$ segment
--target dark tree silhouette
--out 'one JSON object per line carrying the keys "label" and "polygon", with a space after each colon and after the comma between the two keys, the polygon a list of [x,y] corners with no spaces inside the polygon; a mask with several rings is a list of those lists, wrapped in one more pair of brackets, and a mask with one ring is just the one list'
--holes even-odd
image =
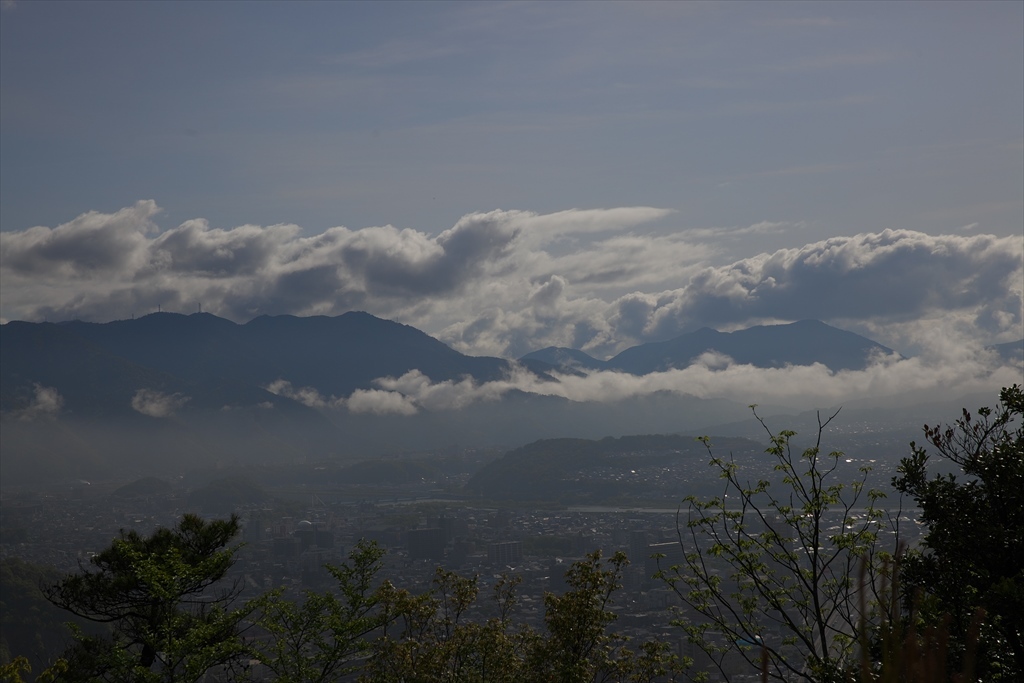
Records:
{"label": "dark tree silhouette", "polygon": [[240,530],[238,517],[207,522],[195,515],[186,514],[173,529],[161,528],[146,538],[133,531],[123,531],[110,547],[93,557],[90,565],[44,590],[51,603],[90,621],[110,624],[110,636],[94,637],[76,631],[74,644],[65,655],[70,667],[63,680],[194,682],[210,669],[231,664],[242,654],[239,626],[247,611],[232,608],[239,586],[215,587],[232,565],[236,548],[227,546]]}
{"label": "dark tree silhouette", "polygon": [[950,620],[951,652],[956,669],[965,651],[972,622],[979,608],[985,611],[976,660],[980,677],[989,681],[1018,681],[1024,678],[1024,481],[1024,393],[1019,385],[1002,389],[997,408],[981,408],[973,415],[966,410],[952,426],[925,427],[925,438],[939,456],[959,465],[963,477],[950,474],[928,478],[929,453],[913,442],[911,455],[903,459],[893,485],[898,490],[913,497],[921,509],[920,521],[928,528],[921,545],[909,553],[904,564],[903,579],[908,605],[917,603],[919,613],[931,623],[940,623],[947,615]]}

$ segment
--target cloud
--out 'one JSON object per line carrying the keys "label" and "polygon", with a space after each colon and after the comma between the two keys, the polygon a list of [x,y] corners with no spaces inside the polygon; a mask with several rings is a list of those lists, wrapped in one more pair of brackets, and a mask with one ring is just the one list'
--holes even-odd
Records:
{"label": "cloud", "polygon": [[753,235],[770,235],[781,234],[795,228],[801,228],[805,227],[803,223],[794,223],[771,221],[762,221],[748,226],[701,228],[688,230],[685,235],[692,240],[729,239],[733,240],[742,237]]}
{"label": "cloud", "polygon": [[279,379],[265,387],[268,391],[300,402],[310,407],[322,409],[345,409],[354,413],[413,415],[423,409],[434,411],[461,409],[474,402],[497,400],[510,390],[531,384],[530,373],[520,369],[515,372],[506,380],[482,383],[477,383],[468,377],[458,381],[433,382],[419,370],[412,370],[398,377],[382,377],[373,381],[377,388],[356,390],[347,398],[325,397],[313,387],[295,387],[287,380]]}
{"label": "cloud", "polygon": [[294,400],[308,407],[317,408],[328,408],[343,404],[345,400],[334,397],[325,398],[317,389],[311,387],[294,387],[290,382],[279,378],[264,388],[271,393]]}
{"label": "cloud", "polygon": [[[978,322],[995,334],[1022,324],[1022,240],[985,235],[965,236],[948,235],[934,236],[912,231],[887,230],[848,237],[840,237],[742,260],[726,266],[702,269],[684,287],[664,297],[650,311],[643,331],[648,336],[665,338],[695,324],[726,324],[761,319],[797,320],[809,318],[826,319],[907,321],[941,312],[972,310]],[[985,324],[985,312],[999,310],[1009,315],[1002,324]]]}
{"label": "cloud", "polygon": [[860,399],[914,395],[925,401],[939,395],[959,395],[978,392],[990,393],[1018,381],[1023,368],[1003,363],[995,354],[976,347],[938,343],[923,356],[907,359],[894,355],[877,357],[867,369],[835,372],[820,364],[766,369],[737,363],[719,353],[705,353],[689,367],[639,376],[613,371],[598,371],[568,375],[555,374],[557,381],[545,380],[521,370],[500,381],[477,383],[470,380],[435,382],[415,370],[397,378],[382,378],[374,381],[381,389],[354,392],[345,405],[353,412],[392,413],[410,415],[420,410],[435,411],[456,410],[471,404],[498,400],[509,392],[518,391],[564,398],[576,402],[612,403],[634,397],[666,392],[709,398],[726,398],[745,403],[762,402],[808,409]]}
{"label": "cloud", "polygon": [[356,390],[349,398],[346,403],[349,410],[354,413],[387,414],[412,415],[418,413],[418,408],[413,400],[399,392],[374,389],[368,390]]}
{"label": "cloud", "polygon": [[266,228],[250,225],[241,226],[231,230],[212,229],[205,220],[190,220],[175,228],[167,231],[154,240],[148,249],[149,257],[148,271],[152,273],[167,271],[192,274],[207,277],[218,277],[255,274],[271,264],[276,253],[295,239],[300,232],[300,227],[292,225],[277,225]]}
{"label": "cloud", "polygon": [[32,400],[26,408],[18,412],[17,418],[26,421],[56,417],[60,412],[64,403],[64,399],[57,389],[52,387],[46,387],[36,383],[34,387],[34,394]]}
{"label": "cloud", "polygon": [[[973,338],[984,343],[1020,338],[1024,317],[1024,243],[1018,238],[998,238],[973,231],[941,236],[906,230],[860,233],[725,261],[755,238],[782,239],[803,229],[801,222],[769,221],[730,227],[689,226],[670,210],[648,207],[565,210],[546,214],[509,210],[468,213],[439,234],[392,226],[334,227],[313,236],[290,224],[217,228],[198,218],[164,230],[155,224],[158,206],[149,199],[113,213],[89,212],[59,226],[0,233],[0,319],[122,319],[156,310],[207,311],[242,323],[260,314],[335,315],[358,309],[418,327],[465,353],[516,357],[545,346],[571,346],[605,357],[636,343],[666,339],[701,326],[731,329],[754,324],[816,318],[863,332],[896,349],[895,341],[918,343],[937,320],[954,317],[974,327]],[[915,320],[933,322],[915,329]]]}
{"label": "cloud", "polygon": [[33,277],[57,276],[72,279],[83,279],[93,276],[134,270],[143,264],[147,245],[147,234],[156,230],[152,218],[160,210],[152,200],[145,200],[112,214],[103,214],[95,211],[84,214],[70,222],[53,229],[37,226],[24,231],[5,233],[0,246],[0,262],[13,273]]}
{"label": "cloud", "polygon": [[392,413],[408,415],[415,414],[421,409],[434,412],[460,409],[474,403],[497,400],[507,393],[522,386],[531,386],[533,382],[524,371],[518,371],[505,380],[478,383],[468,377],[459,381],[450,380],[435,382],[418,370],[412,370],[399,377],[378,378],[374,382],[380,389],[356,390],[344,403],[349,411],[357,413]]}
{"label": "cloud", "polygon": [[168,394],[152,389],[138,389],[131,400],[131,405],[134,410],[144,415],[157,418],[164,418],[172,416],[192,398],[178,393]]}
{"label": "cloud", "polygon": [[514,222],[531,237],[538,242],[543,242],[568,235],[592,234],[603,233],[658,220],[671,215],[675,211],[651,207],[620,207],[622,208],[584,210],[574,209],[541,215],[530,212],[515,212]]}

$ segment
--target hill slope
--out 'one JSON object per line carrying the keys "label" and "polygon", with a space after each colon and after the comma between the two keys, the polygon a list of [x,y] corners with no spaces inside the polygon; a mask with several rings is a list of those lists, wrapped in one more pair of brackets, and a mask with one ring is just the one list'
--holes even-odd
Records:
{"label": "hill slope", "polygon": [[508,361],[496,358],[466,356],[414,328],[357,311],[334,317],[261,316],[242,326],[208,314],[183,315],[167,313],[151,314],[143,318],[102,324],[77,322],[65,323],[62,327],[127,360],[188,379],[217,377],[252,386],[265,386],[281,378],[297,386],[310,386],[325,394],[344,396],[359,388],[370,388],[375,378],[401,375],[416,368],[437,382],[469,375],[481,381],[501,378],[510,368]]}
{"label": "hill slope", "polygon": [[784,325],[758,326],[729,333],[704,328],[668,341],[644,344],[627,349],[608,361],[608,367],[637,375],[677,368],[687,367],[704,353],[715,352],[732,358],[735,362],[767,368],[822,363],[834,371],[864,369],[874,354],[893,354],[892,350],[860,335],[835,328],[816,320],[807,320]]}

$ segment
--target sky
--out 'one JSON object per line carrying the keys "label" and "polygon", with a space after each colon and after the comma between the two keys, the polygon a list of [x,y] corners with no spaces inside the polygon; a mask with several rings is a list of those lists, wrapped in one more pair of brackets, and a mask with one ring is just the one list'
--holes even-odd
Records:
{"label": "sky", "polygon": [[[358,309],[415,326],[466,353],[514,358],[550,345],[580,348],[602,359],[639,342],[663,340],[707,325],[722,330],[814,318],[860,333],[906,354],[949,361],[968,349],[1024,338],[1024,2],[408,3],[303,2],[217,3],[3,1],[0,5],[0,320],[122,319],[155,311],[210,312],[242,323],[260,314],[333,315]],[[876,382],[897,376],[881,367]]]}

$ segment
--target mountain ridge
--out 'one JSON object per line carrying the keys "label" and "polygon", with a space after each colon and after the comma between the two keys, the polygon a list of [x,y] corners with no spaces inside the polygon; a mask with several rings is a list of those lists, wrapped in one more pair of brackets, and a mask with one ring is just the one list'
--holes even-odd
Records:
{"label": "mountain ridge", "polygon": [[644,343],[628,348],[606,361],[595,359],[582,351],[561,347],[550,347],[527,354],[522,357],[548,362],[557,367],[616,370],[636,375],[688,367],[706,353],[713,352],[727,356],[737,363],[769,368],[820,363],[835,371],[864,369],[876,355],[892,355],[893,350],[863,336],[831,326],[819,320],[803,320],[787,324],[756,326],[731,332],[722,332],[706,327],[665,341]]}
{"label": "mountain ridge", "polygon": [[[586,438],[641,432],[667,433],[741,419],[747,410],[737,402],[662,391],[609,401],[576,400],[513,389],[468,403],[421,403],[417,397],[390,396],[413,408],[410,412],[351,408],[344,402],[358,389],[379,389],[376,380],[418,370],[434,385],[470,379],[477,384],[506,378],[518,368],[513,360],[465,355],[415,328],[358,311],[332,317],[261,316],[241,325],[204,312],[187,315],[160,312],[136,319],[97,323],[80,322],[48,323],[11,322],[0,326],[0,411],[4,477],[87,476],[104,467],[143,474],[156,463],[249,463],[390,453],[459,444],[512,447],[537,439],[560,436]],[[550,375],[562,358],[520,360],[540,380],[559,381]],[[607,367],[579,351],[566,357],[577,360],[576,373]],[[705,329],[697,337],[729,339],[731,334]],[[291,383],[291,390],[268,390],[278,379]]]}

